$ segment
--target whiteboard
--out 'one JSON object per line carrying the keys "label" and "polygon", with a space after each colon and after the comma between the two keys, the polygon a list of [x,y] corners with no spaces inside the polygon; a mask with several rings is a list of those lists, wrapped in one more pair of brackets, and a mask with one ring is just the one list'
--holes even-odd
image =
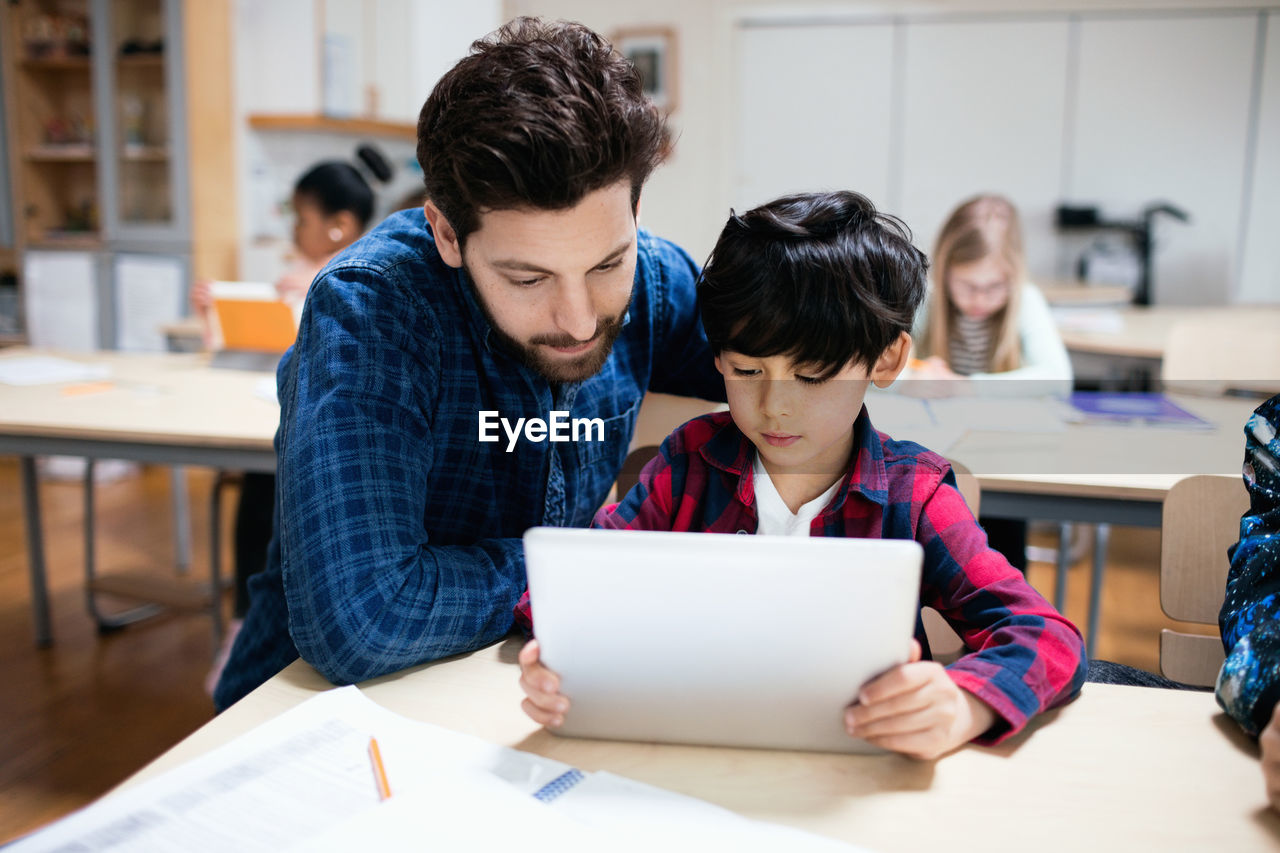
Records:
{"label": "whiteboard", "polygon": [[1029,270],[1034,280],[1044,281],[1056,277],[1054,211],[1061,194],[1064,122],[1069,24],[1062,20],[923,23],[906,26],[902,200],[900,212],[914,231],[917,245],[930,252],[946,216],[960,201],[984,191],[1008,196],[1022,213]]}
{"label": "whiteboard", "polygon": [[1209,304],[1225,302],[1234,288],[1238,242],[1243,231],[1242,198],[1257,14],[1220,14],[1088,19],[1081,21],[1077,106],[1071,142],[1070,183],[1066,190],[1070,200],[1098,204],[1108,218],[1133,218],[1150,201],[1166,199],[1189,213],[1193,219],[1188,226],[1165,219],[1158,221],[1153,265],[1154,301],[1161,304]]}
{"label": "whiteboard", "polygon": [[735,64],[738,79],[734,205],[739,212],[784,194],[827,189],[853,189],[867,196],[878,206],[891,208],[897,202],[890,197],[893,24],[834,23],[825,25],[767,26],[740,25],[736,31]]}
{"label": "whiteboard", "polygon": [[1235,295],[1235,302],[1280,302],[1280,215],[1280,13],[1273,12],[1267,15],[1266,52],[1262,73],[1260,100],[1250,202],[1244,239],[1240,285]]}

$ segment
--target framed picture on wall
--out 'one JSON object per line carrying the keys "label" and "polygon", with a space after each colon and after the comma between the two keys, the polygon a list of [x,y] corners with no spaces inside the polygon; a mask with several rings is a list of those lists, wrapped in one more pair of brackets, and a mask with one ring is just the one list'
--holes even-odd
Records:
{"label": "framed picture on wall", "polygon": [[675,29],[666,27],[638,27],[619,30],[613,34],[612,41],[615,48],[637,68],[642,78],[644,93],[668,116],[678,108],[678,93],[677,48]]}

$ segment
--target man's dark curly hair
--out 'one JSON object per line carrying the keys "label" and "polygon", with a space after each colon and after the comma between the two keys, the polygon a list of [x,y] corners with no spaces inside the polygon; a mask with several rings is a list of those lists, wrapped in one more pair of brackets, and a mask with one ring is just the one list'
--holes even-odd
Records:
{"label": "man's dark curly hair", "polygon": [[633,208],[648,177],[663,157],[664,118],[643,93],[639,72],[598,34],[579,24],[520,17],[472,45],[471,52],[440,79],[424,105],[418,121],[417,157],[424,173],[427,198],[439,208],[461,240],[478,228],[479,214],[487,210],[522,208],[560,210],[575,206],[586,194],[625,179],[630,183]]}

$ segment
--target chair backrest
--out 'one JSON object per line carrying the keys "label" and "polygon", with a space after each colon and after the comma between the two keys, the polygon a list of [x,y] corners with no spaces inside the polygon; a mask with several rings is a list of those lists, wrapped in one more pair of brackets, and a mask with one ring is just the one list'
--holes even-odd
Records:
{"label": "chair backrest", "polygon": [[1167,677],[1180,682],[1202,686],[1213,686],[1225,656],[1220,636],[1216,629],[1229,567],[1227,550],[1238,538],[1240,517],[1250,506],[1242,478],[1204,475],[1182,479],[1169,491],[1163,506],[1161,549],[1160,596],[1162,611],[1174,620],[1214,626],[1212,634],[1195,634],[1165,629],[1161,633],[1160,658],[1161,671]]}
{"label": "chair backrest", "polygon": [[688,420],[710,412],[726,408],[725,404],[694,398],[651,392],[646,395],[641,405],[629,452],[616,479],[614,492],[606,502],[621,500],[636,483],[640,472],[646,463],[656,455],[663,440],[673,431]]}
{"label": "chair backrest", "polygon": [[1276,332],[1273,313],[1260,313],[1253,317],[1243,310],[1228,317],[1210,315],[1180,320],[1172,326],[1167,339],[1162,364],[1162,381],[1166,389],[1193,394],[1221,394],[1231,389],[1269,393],[1280,392],[1280,335]]}
{"label": "chair backrest", "polygon": [[[953,662],[965,652],[964,642],[959,636],[934,608],[925,606],[922,610],[922,618],[933,659],[945,664]],[[953,460],[949,460],[956,477],[958,488],[975,518],[979,515],[981,489],[977,477],[964,465]]]}
{"label": "chair backrest", "polygon": [[704,414],[725,409],[726,405],[696,398],[651,392],[646,394],[637,417],[636,428],[630,445],[633,450],[651,445],[656,448],[670,433],[687,421]]}
{"label": "chair backrest", "polygon": [[620,502],[636,484],[642,469],[659,451],[659,445],[647,445],[633,449],[625,459],[615,481],[615,499]]}

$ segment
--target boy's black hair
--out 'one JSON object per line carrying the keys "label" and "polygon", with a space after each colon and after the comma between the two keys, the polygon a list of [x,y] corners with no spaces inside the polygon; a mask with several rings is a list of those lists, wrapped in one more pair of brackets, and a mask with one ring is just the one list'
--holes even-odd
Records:
{"label": "boy's black hair", "polygon": [[[349,210],[353,214],[362,230],[367,226],[374,212],[374,192],[358,169],[349,163],[341,161],[325,161],[311,168],[298,179],[294,187],[294,194],[313,200],[326,216]],[[357,147],[357,156],[375,178],[382,182],[388,181],[392,175],[391,168],[379,151],[368,144]]]}
{"label": "boy's black hair", "polygon": [[785,196],[740,215],[732,212],[698,281],[697,294],[703,324],[714,351],[730,350],[754,357],[785,355],[797,363],[821,366],[821,378],[829,378],[851,362],[870,368],[903,331],[909,331],[926,289],[927,257],[912,244],[910,231],[900,219],[877,211],[868,199],[853,191],[841,191]]}

